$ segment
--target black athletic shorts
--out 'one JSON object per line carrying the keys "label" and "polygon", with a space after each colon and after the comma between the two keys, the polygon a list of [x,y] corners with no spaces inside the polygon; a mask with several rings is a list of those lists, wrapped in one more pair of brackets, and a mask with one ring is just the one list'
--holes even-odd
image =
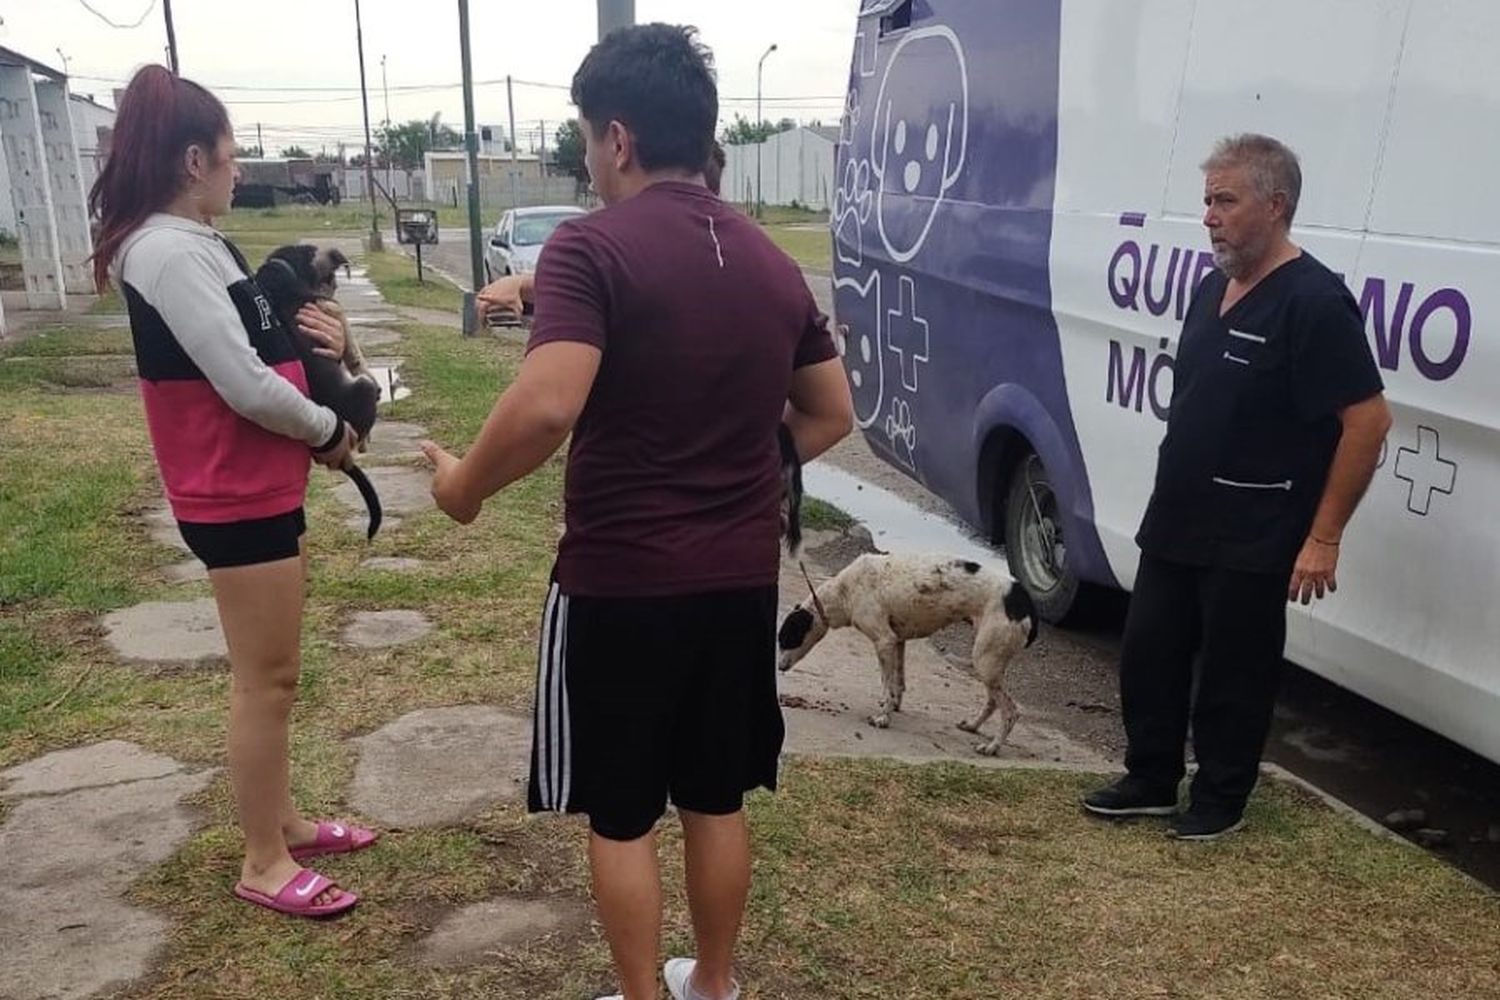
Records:
{"label": "black athletic shorts", "polygon": [[299,556],[299,541],[306,529],[305,512],[301,507],[288,513],[267,518],[222,523],[178,522],[180,532],[190,551],[211,570],[259,564]]}
{"label": "black athletic shorts", "polygon": [[727,816],[742,809],[744,793],[760,786],[774,791],[785,730],[775,684],[777,590],[774,586],[664,598],[590,598],[564,595],[554,583],[548,594],[542,622],[529,796],[529,810],[588,814],[592,831],[611,840],[630,841],[647,834],[662,816],[669,800],[681,810]]}

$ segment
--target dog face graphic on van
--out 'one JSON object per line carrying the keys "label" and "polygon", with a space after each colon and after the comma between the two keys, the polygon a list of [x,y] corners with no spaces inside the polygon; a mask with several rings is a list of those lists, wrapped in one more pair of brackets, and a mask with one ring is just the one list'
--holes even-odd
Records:
{"label": "dog face graphic on van", "polygon": [[835,341],[848,375],[856,420],[859,427],[868,429],[880,417],[885,398],[886,362],[882,331],[885,315],[882,306],[881,272],[872,268],[863,280],[856,276],[837,277],[834,282],[835,311],[840,321],[835,331]]}
{"label": "dog face graphic on van", "polygon": [[927,239],[939,206],[962,172],[966,154],[968,123],[968,77],[963,49],[955,33],[941,26],[911,32],[903,37],[890,56],[874,107],[871,149],[872,171],[878,180],[877,213],[882,240],[893,261],[904,264],[916,256]]}

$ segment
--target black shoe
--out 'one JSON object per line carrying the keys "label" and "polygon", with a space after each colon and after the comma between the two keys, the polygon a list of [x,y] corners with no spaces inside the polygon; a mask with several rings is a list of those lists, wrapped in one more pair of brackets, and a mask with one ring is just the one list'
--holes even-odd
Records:
{"label": "black shoe", "polygon": [[1097,815],[1112,817],[1150,816],[1169,816],[1177,813],[1177,791],[1175,787],[1158,786],[1127,774],[1113,784],[1088,794],[1083,800],[1083,807],[1088,811]]}
{"label": "black shoe", "polygon": [[1190,806],[1187,811],[1173,820],[1168,829],[1168,836],[1174,839],[1199,842],[1212,841],[1241,829],[1244,824],[1242,812],[1234,811],[1196,809]]}

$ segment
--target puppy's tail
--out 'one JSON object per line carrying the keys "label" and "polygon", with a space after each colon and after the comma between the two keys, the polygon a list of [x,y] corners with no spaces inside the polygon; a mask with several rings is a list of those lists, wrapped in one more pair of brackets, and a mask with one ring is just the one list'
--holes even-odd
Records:
{"label": "puppy's tail", "polygon": [[783,509],[785,520],[785,536],[789,553],[794,558],[799,558],[802,539],[800,512],[803,496],[802,466],[792,434],[784,423],[778,426],[778,437],[783,483]]}
{"label": "puppy's tail", "polygon": [[354,484],[364,500],[369,514],[369,522],[367,532],[367,541],[373,539],[382,524],[383,514],[381,503],[378,494],[365,473],[358,465],[351,462],[342,468]]}
{"label": "puppy's tail", "polygon": [[1026,643],[1028,648],[1036,641],[1039,628],[1039,619],[1032,599],[1021,582],[1012,580],[1003,599],[1003,607],[1009,620],[1017,623],[1029,621],[1029,630]]}

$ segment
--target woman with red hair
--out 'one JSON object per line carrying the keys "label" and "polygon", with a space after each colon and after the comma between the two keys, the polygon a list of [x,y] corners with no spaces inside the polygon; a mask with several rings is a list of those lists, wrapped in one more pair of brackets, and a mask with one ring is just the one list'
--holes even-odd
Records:
{"label": "woman with red hair", "polygon": [[[214,218],[228,212],[238,178],[232,129],[224,107],[210,92],[155,65],[136,73],[119,104],[113,150],[89,198],[100,227],[92,266],[101,291],[112,279],[128,307],[147,424],[165,491],[183,538],[207,567],[228,649],[232,676],[227,758],[246,849],[236,896],[285,914],[318,917],[346,912],[358,897],[298,863],[312,856],[360,850],[374,842],[375,834],[346,824],[305,820],[291,801],[287,725],[298,682],[306,571],[304,500],[312,458],[333,469],[344,463],[355,435],[331,410],[313,403],[295,344],[255,284],[241,253],[211,226]],[[299,314],[299,326],[331,356],[342,354],[342,326],[314,307]]]}

